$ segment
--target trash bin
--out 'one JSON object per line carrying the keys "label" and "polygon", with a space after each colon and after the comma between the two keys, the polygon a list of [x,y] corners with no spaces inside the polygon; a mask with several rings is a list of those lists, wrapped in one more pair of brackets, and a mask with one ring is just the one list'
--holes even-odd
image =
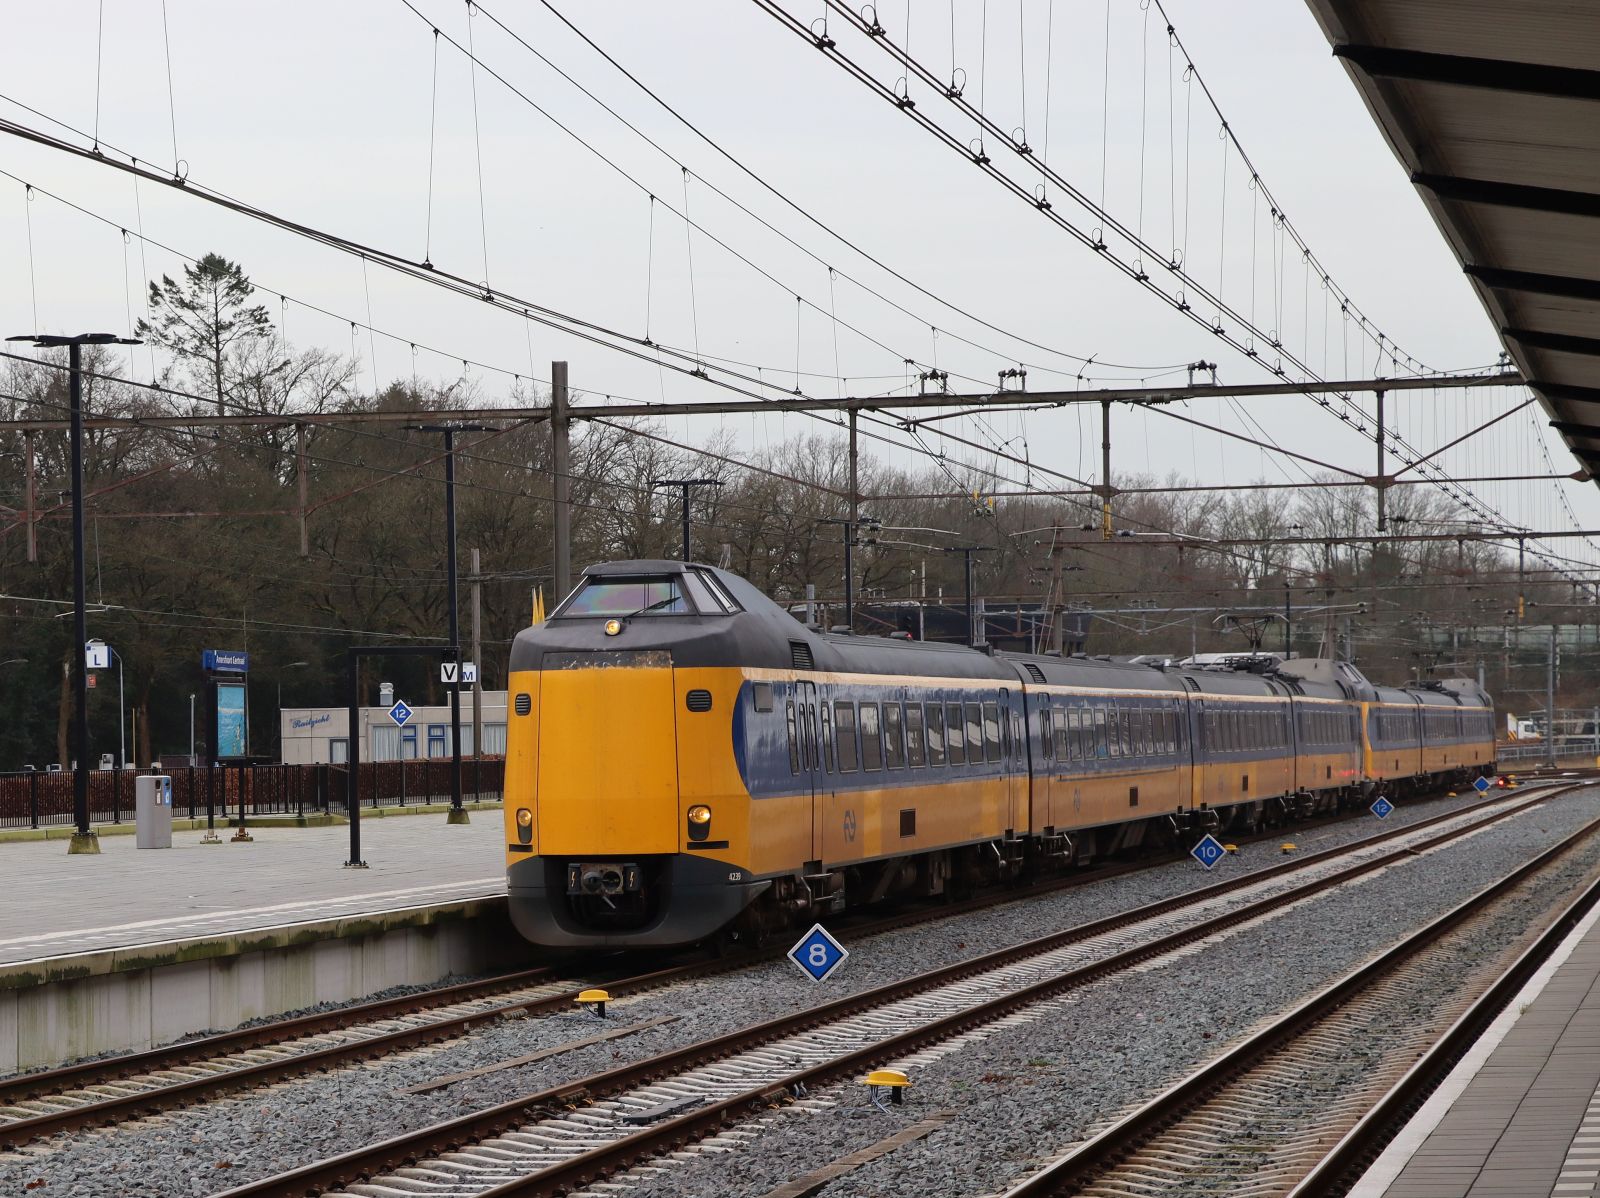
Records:
{"label": "trash bin", "polygon": [[172,788],[170,775],[139,776],[136,780],[136,848],[172,848]]}

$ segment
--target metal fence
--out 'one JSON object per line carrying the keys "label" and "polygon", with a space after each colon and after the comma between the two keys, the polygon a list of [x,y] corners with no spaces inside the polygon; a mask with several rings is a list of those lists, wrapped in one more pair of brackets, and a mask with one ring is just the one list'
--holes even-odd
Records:
{"label": "metal fence", "polygon": [[[1556,757],[1559,764],[1592,766],[1600,756],[1600,738],[1592,737],[1558,737],[1555,745]],[[1543,741],[1529,741],[1515,744],[1502,744],[1496,748],[1496,758],[1502,767],[1510,764],[1523,765],[1547,764],[1550,759],[1550,745]]]}
{"label": "metal fence", "polygon": [[[337,812],[347,809],[348,765],[220,764],[205,766],[161,769],[91,771],[89,775],[89,808],[91,823],[129,823],[135,815],[135,776],[166,773],[172,777],[174,816],[198,818],[213,810],[219,820],[236,817],[242,801],[245,817]],[[451,790],[451,759],[433,759],[360,764],[358,780],[359,803],[368,808],[449,802]],[[74,822],[71,772],[0,773],[0,828],[69,825]],[[463,760],[463,800],[500,800],[504,774],[504,759]]]}

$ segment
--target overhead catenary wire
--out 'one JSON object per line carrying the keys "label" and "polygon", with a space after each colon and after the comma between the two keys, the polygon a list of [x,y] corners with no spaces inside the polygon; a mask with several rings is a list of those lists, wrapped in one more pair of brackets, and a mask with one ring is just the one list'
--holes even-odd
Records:
{"label": "overhead catenary wire", "polygon": [[[1018,183],[992,165],[987,155],[971,153],[951,134],[921,112],[898,106],[906,116],[965,156],[987,174],[1086,245],[1096,250],[1119,270],[1197,323],[1204,324],[1191,305],[1154,284],[1146,274],[1111,252],[1101,239],[1099,228],[1088,234],[1024,191]],[[773,16],[793,32],[807,39],[850,75],[886,100],[893,98],[878,79],[838,49],[832,38],[823,46],[775,0],[753,0],[756,5]],[[1217,307],[1217,323],[1209,327],[1212,333],[1248,357],[1254,357],[1246,343],[1222,325],[1223,317],[1248,328],[1247,319],[1219,296],[1211,294],[1181,263],[1170,263],[1169,270],[1195,287],[1195,293]],[[869,29],[866,21],[838,0],[824,2],[867,36],[869,41],[906,68],[930,80],[927,70],[889,40],[886,34]],[[1052,180],[1077,202],[1132,244],[1139,244],[1131,232],[1031,154],[1028,159],[1051,176]],[[1473,493],[1457,485],[1442,471],[1434,467],[1427,470],[1438,486],[1484,516],[1506,520]],[[960,111],[981,121],[1016,154],[1021,149],[1004,136],[988,117],[951,89],[943,97]],[[1397,453],[1413,449],[1400,438],[1391,436]],[[1349,395],[1335,395],[1346,408],[1352,406]],[[1219,135],[1227,142],[1232,136],[1219,112],[1225,126]],[[1406,354],[1408,364],[1414,364],[1418,373],[1424,373],[1422,366]],[[1328,408],[1333,401],[1316,396],[1316,402]],[[1290,354],[1290,361],[1299,368],[1312,372]],[[1323,271],[1323,286],[1330,290],[1331,278]],[[1349,312],[1348,297],[1342,298],[1342,311]],[[1366,332],[1366,318],[1361,316],[1362,329]],[[1260,335],[1260,330],[1249,328],[1251,335]],[[1280,365],[1273,373],[1283,373]]]}
{"label": "overhead catenary wire", "polygon": [[[697,126],[589,36],[549,0],[540,0],[541,4],[615,70],[729,164],[808,223],[873,266],[928,299],[980,327],[1037,350],[1081,364],[1092,359],[1045,344],[984,319],[962,305],[936,293],[896,269],[804,207]],[[678,166],[684,165],[666,150],[637,129],[485,7],[477,3],[477,10],[505,31],[512,38]],[[844,270],[838,271],[840,277],[920,324],[932,323],[926,318],[903,307]],[[786,236],[729,195],[703,179],[718,195],[825,266],[829,264]],[[1014,357],[962,338],[967,345],[1005,359]],[[1140,370],[1148,368],[1124,363],[1102,362],[1116,369]],[[1030,369],[1046,369],[1042,364],[1032,363]],[[1180,363],[1158,369],[1177,369]]]}

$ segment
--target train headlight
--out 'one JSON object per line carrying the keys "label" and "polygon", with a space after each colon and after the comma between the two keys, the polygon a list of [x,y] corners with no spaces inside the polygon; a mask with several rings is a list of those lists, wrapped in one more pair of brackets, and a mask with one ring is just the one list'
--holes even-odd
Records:
{"label": "train headlight", "polygon": [[604,626],[605,633],[609,636],[614,636],[621,633],[623,626],[623,622],[619,619],[614,618],[608,620]]}
{"label": "train headlight", "polygon": [[696,825],[703,825],[708,824],[711,818],[711,809],[704,805],[694,805],[687,810],[687,817],[690,823]]}
{"label": "train headlight", "polygon": [[531,827],[532,821],[532,815],[531,811],[525,808],[517,809],[516,816],[516,821],[519,827],[524,828]]}

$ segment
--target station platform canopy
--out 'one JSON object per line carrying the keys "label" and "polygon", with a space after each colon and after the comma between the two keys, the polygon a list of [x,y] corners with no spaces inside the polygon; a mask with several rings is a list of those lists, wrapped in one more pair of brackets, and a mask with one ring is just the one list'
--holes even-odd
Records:
{"label": "station platform canopy", "polygon": [[1308,4],[1471,280],[1510,354],[1589,477],[1600,477],[1600,69],[1600,14],[1592,4],[1562,0],[1308,0]]}

